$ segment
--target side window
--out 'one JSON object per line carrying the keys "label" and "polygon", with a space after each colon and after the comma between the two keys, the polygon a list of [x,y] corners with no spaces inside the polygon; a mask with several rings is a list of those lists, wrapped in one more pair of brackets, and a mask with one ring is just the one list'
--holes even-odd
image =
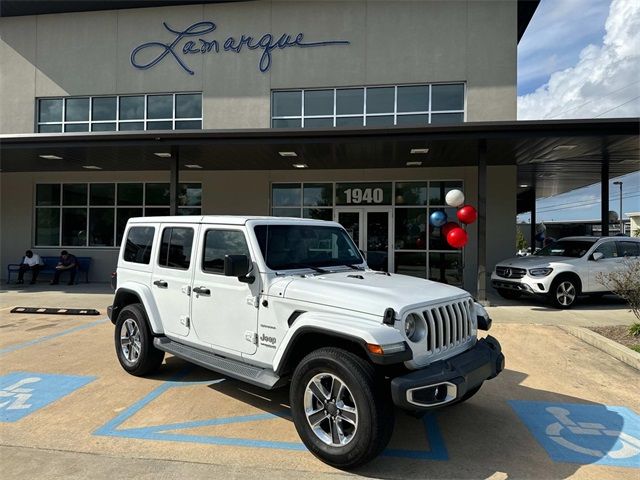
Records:
{"label": "side window", "polygon": [[597,247],[594,253],[598,252],[603,254],[605,259],[613,258],[617,258],[618,256],[616,246],[614,241],[610,241],[604,243]]}
{"label": "side window", "polygon": [[203,272],[221,274],[224,272],[224,261],[225,255],[245,255],[250,257],[250,255],[243,231],[233,230],[208,230],[205,235],[204,250],[202,265]]}
{"label": "side window", "polygon": [[618,248],[618,252],[621,257],[636,257],[640,256],[640,242],[624,241],[616,241]]}
{"label": "side window", "polygon": [[143,264],[149,264],[150,262],[152,245],[155,231],[155,227],[133,227],[128,230],[123,257],[124,261],[129,262]]}
{"label": "side window", "polygon": [[185,270],[189,269],[191,255],[193,242],[194,232],[193,228],[175,227],[168,227],[163,230],[160,251],[158,260],[158,264],[163,267],[181,269]]}

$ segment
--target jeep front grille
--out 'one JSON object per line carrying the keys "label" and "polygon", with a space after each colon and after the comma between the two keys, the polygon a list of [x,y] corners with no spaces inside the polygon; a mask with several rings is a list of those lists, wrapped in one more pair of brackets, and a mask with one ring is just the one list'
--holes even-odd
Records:
{"label": "jeep front grille", "polygon": [[450,349],[467,342],[473,337],[472,300],[466,299],[461,301],[435,306],[421,312],[428,325],[428,335],[427,339],[428,353],[436,353]]}
{"label": "jeep front grille", "polygon": [[512,267],[496,266],[496,274],[501,277],[505,278],[516,279],[520,279],[524,277],[526,273],[526,269]]}

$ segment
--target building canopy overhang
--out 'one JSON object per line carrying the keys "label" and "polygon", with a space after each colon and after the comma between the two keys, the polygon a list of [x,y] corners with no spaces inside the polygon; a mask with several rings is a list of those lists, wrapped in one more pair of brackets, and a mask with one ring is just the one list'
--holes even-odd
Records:
{"label": "building canopy overhang", "polygon": [[[477,166],[480,142],[486,145],[486,166],[516,165],[518,173],[519,211],[525,211],[533,194],[538,198],[554,195],[599,182],[602,174],[603,162],[607,164],[610,178],[640,170],[640,118],[625,119],[533,121],[476,123],[408,128],[395,127],[356,129],[290,129],[165,131],[130,132],[0,135],[0,167],[3,172],[82,171],[89,165],[107,171],[140,171],[169,170],[174,162],[182,170],[188,165],[197,165],[206,170],[292,170],[294,164],[304,164],[310,169],[412,168],[412,162],[421,162],[421,167]],[[295,152],[295,157],[282,156],[280,152]],[[416,149],[428,149],[428,153],[411,153]],[[162,158],[159,154],[171,154],[171,158]]]}

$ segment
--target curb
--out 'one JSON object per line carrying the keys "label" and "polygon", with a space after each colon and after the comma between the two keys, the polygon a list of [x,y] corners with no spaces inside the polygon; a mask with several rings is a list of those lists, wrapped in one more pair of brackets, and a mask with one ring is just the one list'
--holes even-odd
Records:
{"label": "curb", "polygon": [[597,348],[624,363],[640,371],[640,353],[634,351],[629,348],[588,329],[583,327],[563,326],[557,326],[561,329],[587,343]]}

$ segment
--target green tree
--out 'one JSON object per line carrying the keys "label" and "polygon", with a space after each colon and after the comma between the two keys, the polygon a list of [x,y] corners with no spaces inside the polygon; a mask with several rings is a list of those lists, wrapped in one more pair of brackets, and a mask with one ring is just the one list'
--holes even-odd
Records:
{"label": "green tree", "polygon": [[520,227],[517,227],[516,236],[516,249],[519,250],[523,250],[527,249],[528,245],[528,244]]}

